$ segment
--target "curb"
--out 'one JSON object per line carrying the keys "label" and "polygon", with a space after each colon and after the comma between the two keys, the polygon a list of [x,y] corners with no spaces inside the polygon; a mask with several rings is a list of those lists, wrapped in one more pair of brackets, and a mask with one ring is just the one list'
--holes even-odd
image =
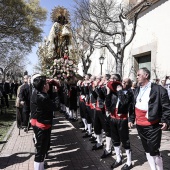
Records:
{"label": "curb", "polygon": [[0,147],[0,152],[1,152],[8,139],[14,128],[16,124],[16,121],[14,121],[10,128],[8,132],[2,141],[3,142],[5,142],[1,144]]}

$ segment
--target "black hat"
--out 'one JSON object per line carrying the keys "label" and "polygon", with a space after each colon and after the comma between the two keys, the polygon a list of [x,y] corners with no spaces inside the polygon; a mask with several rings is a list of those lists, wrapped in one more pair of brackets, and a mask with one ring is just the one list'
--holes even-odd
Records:
{"label": "black hat", "polygon": [[42,91],[44,86],[46,83],[46,76],[37,76],[37,77],[33,79],[33,85],[36,90],[41,91]]}

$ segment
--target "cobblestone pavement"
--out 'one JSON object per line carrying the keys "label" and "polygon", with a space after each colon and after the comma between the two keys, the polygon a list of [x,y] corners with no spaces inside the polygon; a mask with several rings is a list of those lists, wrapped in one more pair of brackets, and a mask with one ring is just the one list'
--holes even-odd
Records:
{"label": "cobblestone pavement", "polygon": [[[54,124],[52,132],[51,140],[52,144],[47,161],[49,166],[47,170],[57,170],[61,169],[72,170],[78,170],[86,169],[95,170],[99,169],[104,170],[111,169],[110,166],[113,162],[115,157],[115,153],[113,152],[112,156],[108,158],[104,159],[99,159],[103,152],[103,150],[93,151],[91,150],[93,145],[89,141],[88,139],[84,139],[83,140],[79,122],[71,122],[67,121],[61,113],[58,113],[54,120]],[[21,135],[19,137],[17,127],[15,126],[8,141],[5,145],[3,149],[0,154],[0,169],[7,170],[33,170],[34,152],[34,146],[32,140],[33,133],[31,129],[28,133],[21,131]],[[130,130],[130,135],[132,150],[133,170],[150,170],[150,169],[145,157],[140,140],[135,129]],[[164,170],[170,170],[170,131],[164,131],[162,139],[161,152],[163,157],[164,163]],[[123,154],[123,165],[126,161],[125,154]],[[121,166],[115,169],[116,170],[120,170]]]}

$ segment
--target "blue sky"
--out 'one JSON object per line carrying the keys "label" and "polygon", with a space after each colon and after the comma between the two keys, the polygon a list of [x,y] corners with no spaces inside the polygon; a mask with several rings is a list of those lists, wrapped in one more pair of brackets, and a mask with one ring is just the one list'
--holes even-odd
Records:
{"label": "blue sky", "polygon": [[[46,22],[44,24],[43,31],[44,29],[43,37],[48,36],[49,33],[51,28],[52,24],[50,17],[50,14],[53,8],[58,6],[62,6],[66,8],[70,11],[74,8],[73,7],[74,1],[72,0],[40,0],[40,4],[42,7],[47,9],[48,11],[48,16]],[[28,64],[26,68],[26,69],[28,72],[28,74],[33,74],[33,69],[34,65],[36,65],[38,61],[38,56],[37,58],[36,52],[38,47],[38,43],[34,48],[33,46],[32,53],[30,53],[27,57],[30,62],[29,66]]]}

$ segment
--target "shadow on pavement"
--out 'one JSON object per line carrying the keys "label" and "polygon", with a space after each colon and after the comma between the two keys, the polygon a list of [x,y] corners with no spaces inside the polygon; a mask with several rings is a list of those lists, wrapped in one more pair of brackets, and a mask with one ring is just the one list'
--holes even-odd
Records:
{"label": "shadow on pavement", "polygon": [[24,152],[20,152],[22,153],[16,153],[9,156],[4,157],[0,157],[0,169],[4,169],[8,167],[9,166],[19,163],[22,163],[29,159],[30,159],[30,157],[35,153]]}

